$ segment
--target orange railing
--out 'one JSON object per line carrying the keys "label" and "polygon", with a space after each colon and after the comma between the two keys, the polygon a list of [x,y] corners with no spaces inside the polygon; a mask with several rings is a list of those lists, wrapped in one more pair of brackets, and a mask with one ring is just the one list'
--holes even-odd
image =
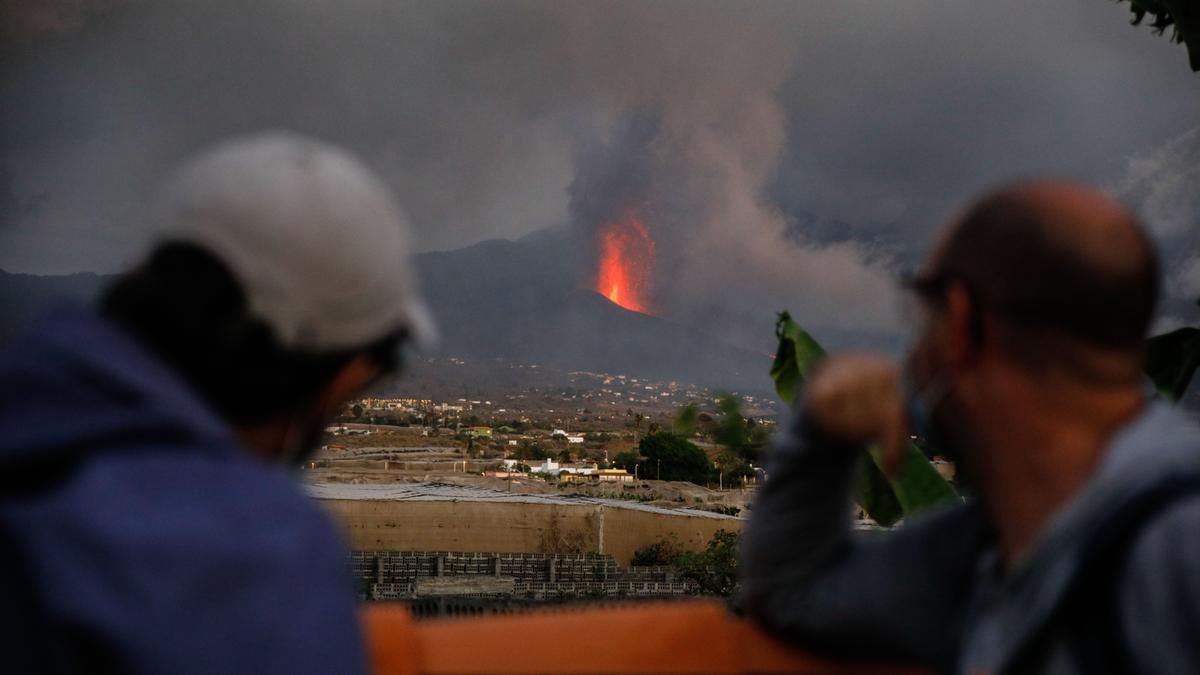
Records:
{"label": "orange railing", "polygon": [[645,603],[631,606],[539,611],[516,615],[415,622],[401,606],[368,605],[363,614],[375,675],[495,673],[508,675],[542,673],[724,673],[916,674],[923,671],[870,664],[835,662],[804,654],[769,637],[748,621],[730,615],[719,603],[707,601]]}

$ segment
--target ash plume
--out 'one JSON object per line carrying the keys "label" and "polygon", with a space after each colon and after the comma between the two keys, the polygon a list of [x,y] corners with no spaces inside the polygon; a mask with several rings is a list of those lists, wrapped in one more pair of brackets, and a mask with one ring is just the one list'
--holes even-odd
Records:
{"label": "ash plume", "polygon": [[1196,302],[1200,297],[1200,239],[1195,235],[1200,228],[1200,126],[1131,157],[1125,174],[1113,188],[1114,192],[1136,212],[1156,240],[1163,263],[1165,278],[1158,330],[1163,331],[1185,324],[1196,324]]}
{"label": "ash plume", "polygon": [[408,210],[422,251],[454,249],[494,238],[514,240],[551,227],[574,234],[570,247],[551,256],[571,261],[580,286],[595,274],[594,232],[618,210],[638,208],[657,242],[653,290],[657,312],[689,324],[709,326],[740,344],[768,348],[773,311],[786,307],[821,334],[891,332],[889,268],[918,258],[932,231],[967,199],[994,182],[1045,171],[1101,182],[1122,172],[1125,158],[1193,126],[1200,94],[1168,46],[1129,29],[1119,7],[1093,7],[1090,2],[1027,3],[1019,13],[994,2],[949,10],[938,0],[905,3],[687,2],[390,2],[298,3],[282,0],[191,2],[18,0],[4,5],[0,79],[0,170],[0,270],[45,273],[117,270],[152,228],[144,207],[168,169],[198,147],[233,134],[283,126],[348,146],[384,175]]}
{"label": "ash plume", "polygon": [[0,8],[0,45],[18,46],[50,37],[72,34],[78,31],[89,21],[109,11],[119,4],[121,0],[7,0]]}

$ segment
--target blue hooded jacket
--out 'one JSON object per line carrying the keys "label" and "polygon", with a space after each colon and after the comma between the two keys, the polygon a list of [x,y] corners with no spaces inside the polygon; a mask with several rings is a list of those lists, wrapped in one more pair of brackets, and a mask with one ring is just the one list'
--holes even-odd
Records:
{"label": "blue hooded jacket", "polygon": [[803,411],[774,451],[771,476],[757,498],[742,547],[743,601],[751,615],[773,632],[789,640],[839,655],[920,664],[941,672],[1088,675],[1107,672],[1171,675],[1200,672],[1200,505],[1200,429],[1169,404],[1153,401],[1114,436],[1090,478],[1045,524],[1027,554],[1006,570],[1000,563],[994,528],[978,498],[921,513],[888,532],[853,533],[849,523],[851,487],[862,449],[831,444],[804,425]]}
{"label": "blue hooded jacket", "polygon": [[365,673],[365,657],[345,548],[334,527],[282,468],[253,457],[241,448],[233,432],[163,363],[116,326],[90,311],[73,310],[56,313],[0,354],[0,530],[6,571],[22,564],[26,595],[41,610],[38,652],[23,662],[36,671],[158,673]]}

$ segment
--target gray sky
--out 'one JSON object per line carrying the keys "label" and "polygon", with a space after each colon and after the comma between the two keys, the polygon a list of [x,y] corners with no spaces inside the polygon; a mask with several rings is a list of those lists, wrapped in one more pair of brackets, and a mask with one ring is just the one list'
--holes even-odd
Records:
{"label": "gray sky", "polygon": [[[347,1],[342,3],[256,2],[64,2],[48,13],[20,0],[9,8],[0,76],[0,270],[43,273],[114,270],[127,260],[148,228],[146,206],[170,166],[196,148],[228,135],[281,126],[340,142],[358,152],[394,186],[410,214],[421,250],[448,249],[580,220],[579,190],[623,177],[626,156],[649,177],[642,196],[661,219],[656,235],[677,243],[681,254],[661,295],[684,319],[742,307],[754,314],[787,305],[796,313],[829,316],[832,328],[871,331],[891,328],[891,274],[924,253],[933,230],[974,194],[997,181],[1034,174],[1070,175],[1111,188],[1139,206],[1171,253],[1170,285],[1177,296],[1200,292],[1197,197],[1200,192],[1200,77],[1189,72],[1183,48],[1128,24],[1127,6],[1092,0],[761,2],[500,3]],[[657,122],[653,133],[635,148],[624,145],[623,129],[647,114]]]}

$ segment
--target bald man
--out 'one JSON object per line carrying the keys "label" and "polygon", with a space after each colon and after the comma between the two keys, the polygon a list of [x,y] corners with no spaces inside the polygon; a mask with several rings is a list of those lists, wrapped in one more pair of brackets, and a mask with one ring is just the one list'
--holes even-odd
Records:
{"label": "bald man", "polygon": [[[1167,404],[1149,399],[1141,373],[1142,343],[1156,304],[1158,269],[1152,246],[1134,218],[1119,205],[1094,191],[1069,183],[1039,182],[1010,186],[982,198],[951,226],[910,288],[920,308],[918,336],[903,366],[873,355],[831,355],[810,380],[791,432],[776,450],[770,479],[755,505],[743,548],[744,605],[768,630],[813,649],[922,665],[943,673],[1200,673],[1200,431]],[[851,485],[863,445],[879,442],[887,465],[896,467],[906,435],[916,432],[956,461],[971,498],[917,517],[886,533],[855,535],[849,527]]]}

